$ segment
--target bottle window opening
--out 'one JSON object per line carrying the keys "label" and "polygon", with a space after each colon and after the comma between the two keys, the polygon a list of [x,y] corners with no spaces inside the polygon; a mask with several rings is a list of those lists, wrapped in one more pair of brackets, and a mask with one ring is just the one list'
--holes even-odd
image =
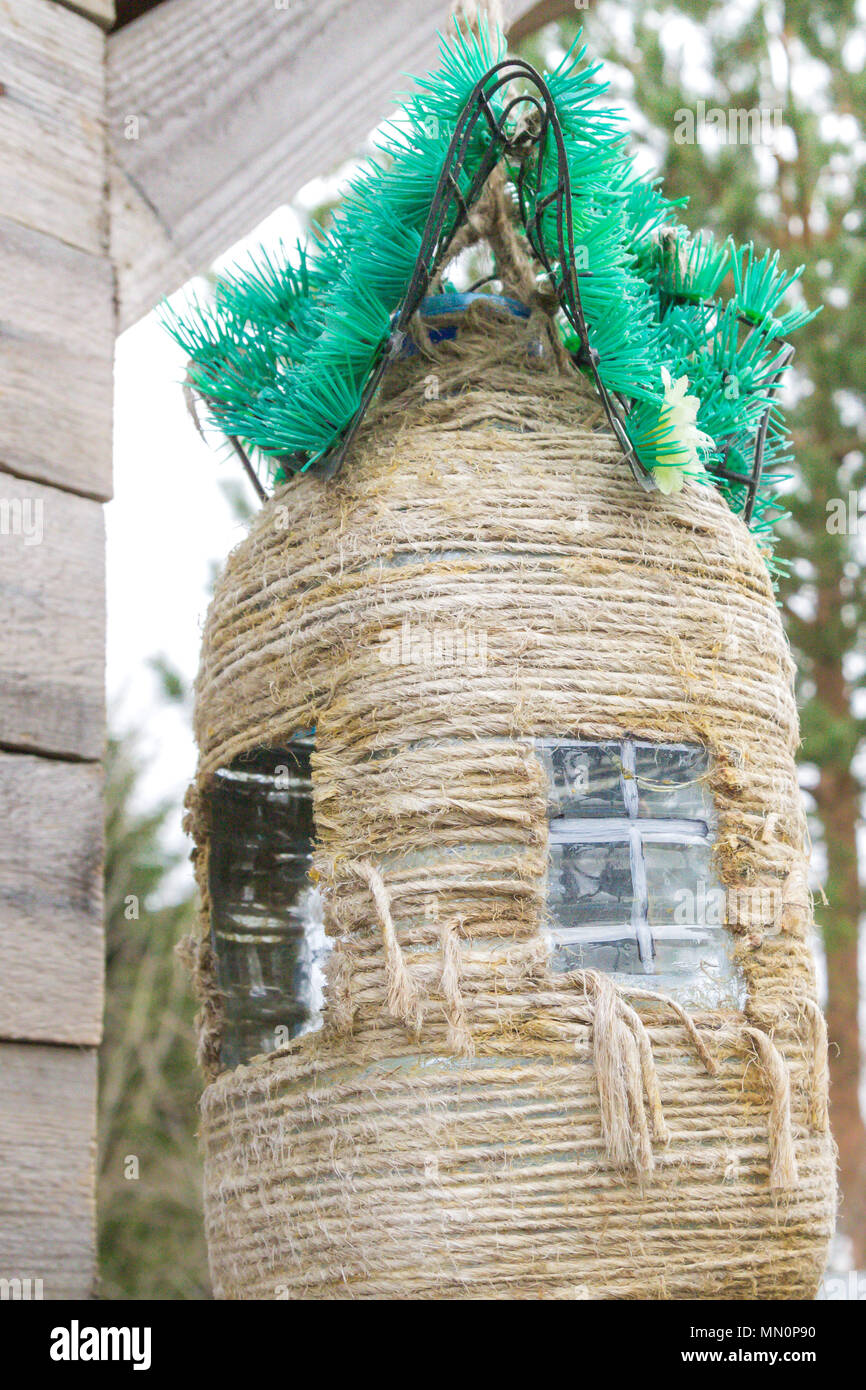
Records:
{"label": "bottle window opening", "polygon": [[310,759],[314,744],[312,733],[295,736],[284,748],[254,750],[216,773],[211,790],[211,830],[208,866],[208,886],[211,905],[211,935],[224,1011],[222,1061],[227,1069],[284,1045],[294,1037],[320,1026],[324,984],[324,962],[330,945],[325,934],[321,892],[310,879],[314,831]]}
{"label": "bottle window opening", "polygon": [[712,862],[717,815],[708,785],[709,752],[699,745],[650,743],[632,739],[607,742],[547,738],[535,741],[548,783],[549,839],[547,912],[551,943],[551,969],[557,973],[591,968],[616,976],[623,985],[670,995],[682,1003],[705,1008],[741,1008],[744,996],[743,983],[731,959],[729,934],[725,926],[724,895]]}

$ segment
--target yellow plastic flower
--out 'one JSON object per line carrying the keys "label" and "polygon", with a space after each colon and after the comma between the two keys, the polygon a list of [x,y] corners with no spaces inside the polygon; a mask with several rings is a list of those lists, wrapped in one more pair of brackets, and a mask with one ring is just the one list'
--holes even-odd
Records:
{"label": "yellow plastic flower", "polygon": [[674,382],[668,370],[662,366],[661,371],[664,388],[664,401],[659,419],[659,442],[656,449],[656,464],[653,469],[653,476],[660,491],[667,495],[680,491],[686,475],[697,476],[704,472],[699,450],[713,448],[714,440],[696,426],[696,418],[701,402],[697,396],[686,394],[689,379],[684,375]]}

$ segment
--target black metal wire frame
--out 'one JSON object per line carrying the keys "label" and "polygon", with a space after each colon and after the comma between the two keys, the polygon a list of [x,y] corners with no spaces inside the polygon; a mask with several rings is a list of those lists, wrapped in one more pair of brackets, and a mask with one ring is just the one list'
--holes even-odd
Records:
{"label": "black metal wire frame", "polygon": [[[410,284],[367,379],[358,408],[340,440],[312,467],[325,478],[336,475],[389,366],[401,354],[411,323],[457,232],[466,222],[493,169],[506,154],[520,161],[516,184],[521,220],[531,249],[546,273],[565,317],[579,338],[580,348],[573,354],[577,365],[589,369],[609,423],[635,479],[647,491],[655,486],[650,472],[641,463],[625,429],[627,410],[623,402],[605,387],[598,370],[599,354],[591,346],[581,301],[575,255],[571,181],[561,126],[552,94],[542,76],[525,60],[508,58],[493,66],[476,84],[459,117],[434,194]],[[763,469],[763,456],[771,409],[769,405],[759,427],[752,468],[745,474],[726,467],[729,441],[722,462],[709,470],[714,476],[747,489],[743,518],[751,521]],[[486,148],[466,187],[460,186],[468,155],[479,128],[487,134]],[[535,90],[522,90],[508,100],[498,117],[490,102],[502,87],[519,79]],[[520,105],[537,112],[537,128],[509,133],[508,125]],[[556,256],[549,257],[542,234],[543,219],[553,209],[556,222]],[[556,183],[550,191],[542,193],[550,135],[556,155]],[[231,439],[261,497],[266,495],[238,440]],[[304,466],[304,456],[287,456],[281,461],[290,468]],[[773,390],[790,358],[789,349],[769,390]]]}
{"label": "black metal wire frame", "polygon": [[[607,390],[597,371],[598,355],[591,346],[581,302],[575,260],[571,184],[562,131],[552,94],[541,75],[525,60],[508,58],[493,66],[475,86],[460,115],[446,155],[426,223],[413,275],[388,339],[366,383],[359,408],[339,444],[317,465],[326,476],[336,475],[389,364],[400,354],[410,325],[457,231],[465,224],[492,171],[506,153],[521,157],[517,186],[521,216],[529,244],[548,275],[561,308],[580,341],[578,364],[589,368],[608,419],[636,479],[647,489],[653,486],[651,476],[638,459],[624,427],[625,412],[620,402]],[[535,151],[535,187],[541,191],[548,138],[552,132],[557,163],[555,187],[540,198],[530,197],[529,153]],[[486,127],[487,145],[467,188],[462,187],[460,177],[479,126]],[[513,137],[507,128],[517,107],[528,106],[539,113],[538,130]],[[556,260],[549,259],[541,234],[542,220],[550,208],[555,208],[557,237]],[[499,90],[518,79],[536,89],[515,94],[497,116],[490,103]]]}
{"label": "black metal wire frame", "polygon": [[242,464],[259,499],[263,503],[268,500],[268,494],[261,482],[248,456],[236,436],[227,436],[229,442]]}
{"label": "black metal wire frame", "polygon": [[[712,477],[746,488],[742,516],[747,525],[751,522],[763,473],[765,447],[773,405],[772,399],[761,417],[756,435],[752,466],[747,473],[727,468],[727,460],[732,441],[724,441],[722,463],[709,463],[706,470]],[[776,358],[777,366],[766,388],[768,398],[772,398],[796,352],[792,345],[784,343]]]}

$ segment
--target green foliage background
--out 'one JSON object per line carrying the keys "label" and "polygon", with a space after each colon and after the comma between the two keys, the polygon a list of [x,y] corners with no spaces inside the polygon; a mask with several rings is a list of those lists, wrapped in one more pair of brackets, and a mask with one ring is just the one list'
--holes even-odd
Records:
{"label": "green foliage background", "polygon": [[105,1034],[100,1056],[99,1178],[98,1183],[100,1297],[116,1299],[196,1299],[210,1296],[201,1207],[201,1172],[195,1130],[201,1084],[195,1060],[194,1008],[184,971],[175,955],[175,944],[192,929],[194,908],[191,898],[162,902],[177,858],[166,852],[163,835],[168,819],[178,819],[181,808],[169,803],[145,813],[135,808],[142,763],[137,738],[127,734],[109,738],[106,761],[107,851],[105,871],[107,962]]}

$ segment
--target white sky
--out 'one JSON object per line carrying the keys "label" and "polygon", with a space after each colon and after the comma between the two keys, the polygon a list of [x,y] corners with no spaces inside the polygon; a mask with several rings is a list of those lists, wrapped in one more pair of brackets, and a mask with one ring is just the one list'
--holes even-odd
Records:
{"label": "white sky", "polygon": [[[219,485],[222,478],[243,485],[244,470],[216,436],[206,442],[200,438],[187,411],[181,386],[185,357],[153,313],[118,338],[115,362],[114,499],[106,507],[108,616],[107,635],[107,685],[111,731],[141,730],[147,770],[141,793],[147,803],[170,797],[179,807],[196,762],[188,713],[157,698],[158,682],[147,662],[160,654],[190,683],[194,677],[212,575],[244,533]],[[221,259],[222,266],[260,243],[295,242],[301,226],[292,210],[284,206]],[[175,845],[184,846],[178,812]],[[322,193],[319,184],[310,190],[311,201]]]}

